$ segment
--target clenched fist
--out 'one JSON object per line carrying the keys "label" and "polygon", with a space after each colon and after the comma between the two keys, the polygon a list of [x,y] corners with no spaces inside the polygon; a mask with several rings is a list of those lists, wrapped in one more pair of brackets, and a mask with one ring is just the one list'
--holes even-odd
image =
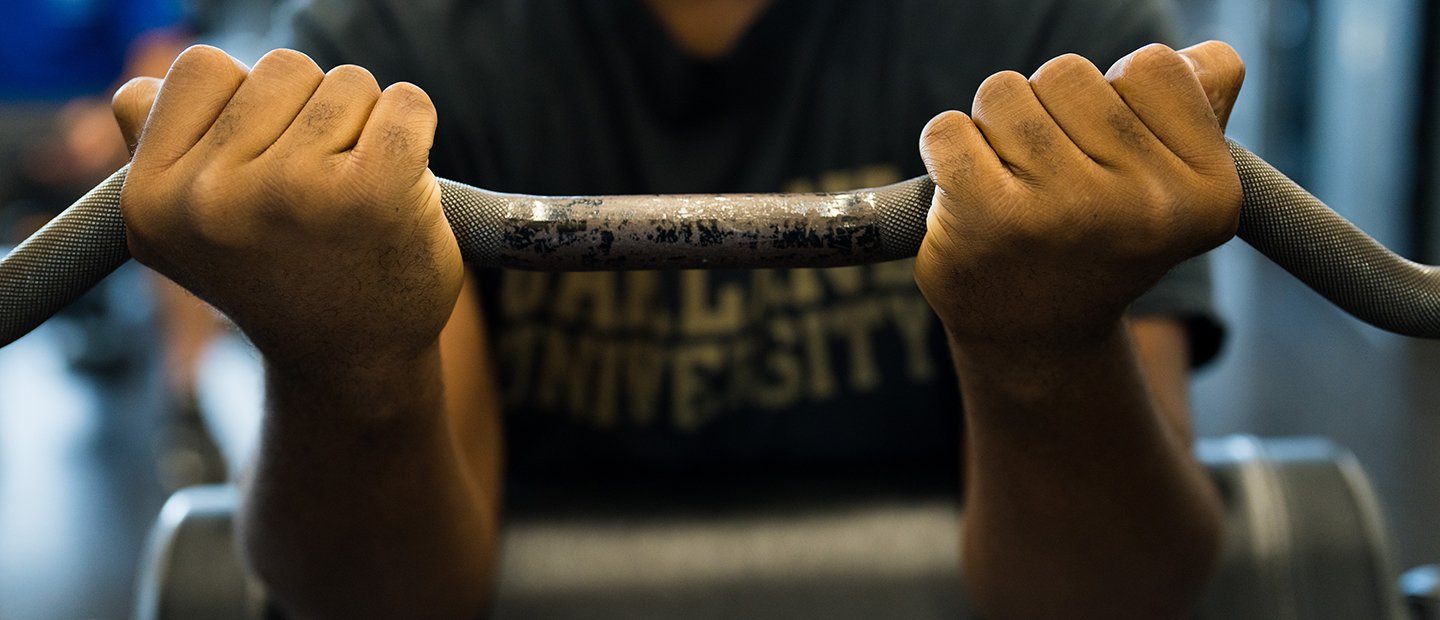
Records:
{"label": "clenched fist", "polygon": [[1223,43],[1211,42],[1178,52],[1160,45],[1146,46],[1118,62],[1104,76],[1088,60],[1072,55],[1053,59],[1028,79],[1014,72],[996,73],[979,88],[970,117],[954,111],[939,115],[924,128],[921,153],[937,188],[916,267],[917,283],[962,350],[1052,350],[1086,346],[1113,335],[1128,305],[1177,263],[1226,242],[1235,232],[1243,193],[1223,136],[1223,125],[1243,80],[1244,68],[1237,54]]}
{"label": "clenched fist", "polygon": [[194,46],[179,56],[163,81],[139,78],[118,91],[113,105],[125,136],[139,139],[121,201],[131,254],[222,310],[247,334],[273,365],[305,371],[337,365],[367,367],[431,350],[455,303],[464,274],[459,249],[442,213],[438,184],[426,166],[436,124],[435,109],[424,92],[411,84],[397,84],[383,91],[365,69],[344,65],[324,74],[307,56],[290,50],[274,50],[250,69],[214,47]]}

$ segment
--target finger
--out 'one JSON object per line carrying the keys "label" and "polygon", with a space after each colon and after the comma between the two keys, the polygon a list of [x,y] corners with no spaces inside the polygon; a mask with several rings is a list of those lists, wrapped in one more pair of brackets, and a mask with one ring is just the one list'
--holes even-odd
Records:
{"label": "finger", "polygon": [[920,149],[922,160],[939,192],[956,195],[978,195],[981,189],[993,187],[998,183],[1012,183],[1015,177],[990,146],[971,118],[961,112],[952,110],[940,114],[930,120],[922,131]]}
{"label": "finger", "polygon": [[1209,41],[1181,50],[1177,52],[1190,63],[1192,71],[1199,80],[1208,101],[1222,129],[1226,127],[1232,110],[1242,88],[1246,72],[1244,62],[1234,48],[1227,44],[1219,41]]}
{"label": "finger", "polygon": [[1190,164],[1199,164],[1214,152],[1214,145],[1223,135],[1198,80],[1186,59],[1168,47],[1160,44],[1152,44],[1136,51],[1118,61],[1106,74],[1106,78],[1132,111],[1169,150]]}
{"label": "finger", "polygon": [[363,129],[381,93],[376,81],[369,71],[354,65],[340,65],[329,71],[304,108],[276,144],[282,151],[292,147],[313,146],[329,153],[338,153],[354,148]]}
{"label": "finger", "polygon": [[193,148],[206,133],[249,73],[247,67],[217,48],[197,44],[182,52],[172,65],[157,95],[136,147],[137,162],[161,168],[169,167]]}
{"label": "finger", "polygon": [[325,74],[307,55],[289,49],[277,49],[266,54],[254,67],[201,141],[205,149],[220,150],[239,161],[247,161],[261,154],[282,135],[299,113],[321,82]]}
{"label": "finger", "polygon": [[973,121],[993,150],[1017,175],[1023,177],[1050,173],[1067,165],[1088,158],[1067,137],[1040,103],[1025,77],[1013,71],[1006,71],[992,75],[979,87],[972,109]]}
{"label": "finger", "polygon": [[1107,167],[1120,167],[1132,160],[1136,153],[1174,157],[1135,115],[1092,63],[1081,56],[1069,54],[1051,60],[1037,70],[1029,80],[1036,96],[1049,115],[1075,145],[1092,159]]}
{"label": "finger", "polygon": [[114,95],[111,106],[129,154],[133,157],[135,148],[160,88],[163,83],[161,79],[150,77],[138,77],[127,81]]}
{"label": "finger", "polygon": [[396,174],[409,181],[418,180],[427,169],[429,152],[432,145],[437,121],[434,107],[426,92],[413,84],[402,82],[387,87],[379,97],[351,153],[351,159],[364,167],[379,168],[383,174]]}

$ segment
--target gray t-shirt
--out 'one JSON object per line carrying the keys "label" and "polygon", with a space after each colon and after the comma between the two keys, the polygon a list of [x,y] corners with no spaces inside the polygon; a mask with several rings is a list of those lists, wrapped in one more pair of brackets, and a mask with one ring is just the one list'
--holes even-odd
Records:
{"label": "gray t-shirt", "polygon": [[[775,1],[729,55],[721,60],[700,60],[683,53],[639,0],[322,0],[298,13],[294,44],[325,66],[349,62],[371,68],[382,84],[407,79],[428,90],[441,118],[431,166],[439,175],[495,190],[551,194],[708,192],[835,191],[888,183],[924,173],[916,146],[921,127],[940,110],[969,108],[977,85],[998,69],[1030,71],[1051,57],[1075,51],[1105,66],[1148,42],[1173,40],[1165,9],[1155,0],[1003,0]],[[638,468],[783,467],[957,462],[959,398],[941,328],[913,283],[910,261],[844,269],[544,274],[495,270],[479,274],[506,406],[506,430],[512,469]],[[1137,313],[1176,315],[1189,323],[1197,363],[1214,355],[1221,334],[1211,312],[1207,264],[1196,260],[1179,268],[1132,309]]]}

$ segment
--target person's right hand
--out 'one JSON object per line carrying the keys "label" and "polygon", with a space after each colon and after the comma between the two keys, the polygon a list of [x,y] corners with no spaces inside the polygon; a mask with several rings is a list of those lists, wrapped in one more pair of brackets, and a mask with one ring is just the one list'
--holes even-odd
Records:
{"label": "person's right hand", "polygon": [[374,368],[431,352],[457,298],[464,274],[458,245],[441,211],[439,187],[427,166],[436,122],[434,107],[421,89],[402,82],[382,91],[365,69],[344,65],[324,74],[307,56],[287,49],[271,52],[250,69],[216,48],[196,45],[179,56],[164,79],[136,78],[114,96],[115,114],[135,153],[121,201],[131,254],[226,313],[244,331],[274,367],[310,374],[337,367]]}
{"label": "person's right hand", "polygon": [[979,87],[970,117],[956,110],[937,115],[922,132],[921,154],[937,187],[915,269],[917,284],[963,352],[984,352],[991,358],[1021,355],[1019,368],[1031,369],[1035,359],[1110,342],[1121,329],[1126,308],[1178,263],[1229,240],[1237,228],[1243,191],[1222,130],[1243,82],[1244,64],[1237,53],[1225,43],[1209,42],[1179,51],[1150,44],[1123,58],[1104,75],[1087,59],[1067,54],[1044,64],[1030,79],[1013,72],[998,72]]}

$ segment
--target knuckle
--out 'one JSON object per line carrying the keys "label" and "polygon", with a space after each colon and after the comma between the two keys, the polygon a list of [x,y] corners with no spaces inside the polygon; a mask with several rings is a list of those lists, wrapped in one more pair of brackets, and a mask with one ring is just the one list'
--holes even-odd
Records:
{"label": "knuckle", "polygon": [[137,77],[129,80],[118,89],[112,99],[112,104],[116,107],[132,105],[138,99],[145,97],[148,91],[152,91],[154,78],[142,77]]}
{"label": "knuckle", "polygon": [[1057,57],[1047,62],[1039,68],[1031,78],[1032,83],[1038,85],[1047,85],[1059,82],[1070,82],[1082,78],[1099,77],[1099,71],[1089,60],[1077,54],[1072,53]]}
{"label": "knuckle", "polygon": [[195,174],[188,187],[183,190],[189,197],[188,203],[194,205],[197,212],[201,214],[207,214],[215,209],[209,208],[218,204],[233,191],[229,176],[226,171],[217,166],[206,166]]}
{"label": "knuckle", "polygon": [[929,121],[922,131],[922,145],[947,146],[963,137],[963,124],[967,122],[964,114],[958,111],[950,110],[937,115]]}
{"label": "knuckle", "polygon": [[964,114],[956,111],[948,111],[937,116],[928,123],[922,133],[921,148],[923,158],[934,182],[943,190],[953,191],[972,177],[977,167],[974,156],[966,142],[973,133],[968,128],[970,121]]}
{"label": "knuckle", "polygon": [[1126,237],[1132,254],[1153,254],[1162,253],[1176,245],[1178,235],[1193,217],[1192,197],[1183,199],[1169,184],[1158,179],[1151,178],[1139,184],[1135,191],[1136,204],[1143,206],[1127,214],[1127,228],[1134,232]]}
{"label": "knuckle", "polygon": [[313,76],[323,74],[318,66],[310,57],[300,52],[291,49],[281,48],[266,53],[256,65],[254,70],[259,70],[263,67],[267,72],[273,71],[282,75]]}
{"label": "knuckle", "polygon": [[332,68],[326,75],[326,79],[347,85],[354,85],[364,87],[379,92],[379,87],[372,73],[363,67],[352,64],[343,64]]}
{"label": "knuckle", "polygon": [[1130,62],[1131,69],[1142,73],[1183,71],[1189,74],[1190,70],[1188,63],[1173,49],[1163,44],[1157,43],[1152,43],[1136,51]]}
{"label": "knuckle", "polygon": [[171,73],[209,75],[220,72],[238,69],[236,61],[226,53],[218,48],[202,44],[191,46],[179,54],[172,65]]}
{"label": "knuckle", "polygon": [[217,47],[204,44],[196,44],[188,47],[177,56],[175,64],[190,64],[210,62],[219,60],[229,56]]}
{"label": "knuckle", "polygon": [[984,81],[978,90],[972,109],[972,117],[980,124],[1000,122],[1014,118],[1018,111],[1026,109],[1016,103],[1023,97],[1034,97],[1028,78],[1014,71],[1004,71],[991,76]]}
{"label": "knuckle", "polygon": [[1149,130],[1133,111],[1128,109],[1114,110],[1103,119],[1117,141],[1123,144],[1136,154],[1149,153],[1152,149],[1152,139]]}
{"label": "knuckle", "polygon": [[267,178],[253,179],[242,178],[235,169],[212,166],[198,172],[187,189],[188,199],[182,202],[189,206],[184,218],[194,237],[209,246],[222,251],[240,248],[256,240],[255,230],[257,219],[263,215],[272,218],[277,215],[271,188],[273,181]]}
{"label": "knuckle", "polygon": [[[299,120],[299,130],[306,140],[312,140],[326,135],[333,132],[337,121],[344,113],[346,106],[331,99],[313,99],[307,104],[304,114]],[[270,150],[282,159],[290,153],[289,149],[278,145]]]}
{"label": "knuckle", "polygon": [[423,89],[409,82],[398,82],[385,89],[383,96],[393,98],[402,110],[434,113],[434,106],[429,96]]}
{"label": "knuckle", "polygon": [[1132,180],[1130,187],[1134,197],[1135,203],[1147,207],[1140,212],[1146,214],[1155,212],[1159,208],[1172,204],[1174,197],[1170,182],[1163,180],[1152,175],[1146,175],[1140,178]]}
{"label": "knuckle", "polygon": [[1237,90],[1245,78],[1247,69],[1244,61],[1237,50],[1228,44],[1221,41],[1210,41],[1203,44],[1206,52],[1215,56],[1220,60],[1217,64],[1225,75],[1229,86]]}
{"label": "knuckle", "polygon": [[137,77],[129,80],[116,92],[112,99],[112,108],[118,117],[125,121],[134,121],[139,114],[148,113],[158,90],[159,79],[148,77]]}
{"label": "knuckle", "polygon": [[982,83],[978,91],[977,100],[1003,100],[1019,95],[1030,88],[1028,81],[1024,76],[1014,71],[1001,71],[990,76]]}
{"label": "knuckle", "polygon": [[408,123],[392,123],[384,126],[381,130],[381,145],[386,156],[393,159],[402,159],[411,157],[417,150],[416,146],[420,139],[416,130],[411,128]]}
{"label": "knuckle", "polygon": [[958,149],[945,149],[930,154],[933,181],[940,187],[948,191],[955,191],[972,178],[976,167],[973,156],[968,152]]}
{"label": "knuckle", "polygon": [[1223,60],[1228,64],[1232,64],[1239,67],[1242,71],[1244,63],[1240,54],[1234,47],[1223,41],[1215,40],[1210,40],[1203,43],[1198,47],[1203,50],[1206,54],[1213,55]]}
{"label": "knuckle", "polygon": [[416,86],[406,83],[400,83],[387,88],[382,95],[382,101],[376,105],[377,116],[372,118],[374,138],[386,158],[393,159],[401,158],[408,159],[419,153],[428,151],[436,122],[436,112],[428,96]]}

